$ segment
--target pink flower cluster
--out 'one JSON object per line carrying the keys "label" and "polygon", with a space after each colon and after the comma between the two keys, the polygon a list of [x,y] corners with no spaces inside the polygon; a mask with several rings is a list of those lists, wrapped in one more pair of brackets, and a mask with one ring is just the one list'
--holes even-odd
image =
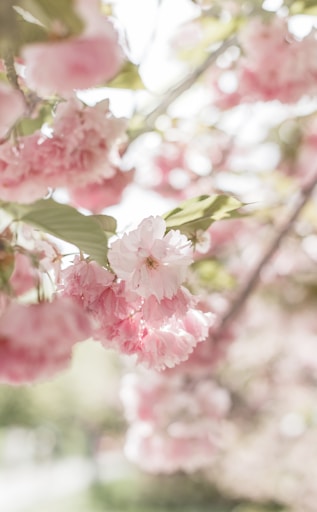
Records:
{"label": "pink flower cluster", "polygon": [[55,289],[53,282],[59,278],[62,255],[54,243],[40,236],[35,230],[28,228],[17,229],[14,233],[8,228],[1,233],[0,270],[1,285],[0,304],[0,381],[15,384],[30,382],[53,375],[68,365],[71,360],[72,347],[76,342],[83,341],[92,335],[90,320],[86,313],[72,300],[54,295]]}
{"label": "pink flower cluster", "polygon": [[28,305],[18,303],[13,301],[8,304],[0,318],[0,381],[15,384],[30,382],[43,377],[49,377],[66,367],[70,363],[72,350],[72,346],[77,342],[87,339],[90,334],[90,326],[88,318],[79,307],[67,298],[57,298],[51,302],[44,302]]}
{"label": "pink flower cluster", "polygon": [[106,208],[118,204],[122,199],[125,189],[133,182],[135,170],[121,171],[120,168],[114,167],[115,174],[111,177],[102,179],[101,181],[90,183],[83,186],[71,188],[70,191],[70,202],[76,207],[81,207],[91,211],[94,213],[99,213]]}
{"label": "pink flower cluster", "polygon": [[93,107],[86,106],[78,100],[72,99],[67,102],[59,104],[53,124],[53,134],[49,138],[38,131],[29,136],[21,137],[16,145],[8,141],[0,146],[0,195],[1,199],[28,203],[44,196],[50,188],[67,187],[71,190],[85,185],[98,183],[115,176],[119,158],[117,146],[123,135],[126,125],[124,120],[114,118],[110,112],[108,101],[102,102]]}
{"label": "pink flower cluster", "polygon": [[185,236],[173,230],[165,234],[166,226],[161,217],[151,217],[141,222],[138,228],[112,243],[108,255],[114,273],[102,268],[96,263],[76,259],[73,265],[62,271],[62,295],[74,299],[89,314],[94,324],[94,338],[102,342],[106,347],[115,348],[125,354],[136,355],[138,361],[151,368],[160,369],[173,366],[186,359],[196,345],[207,337],[212,320],[211,315],[196,308],[195,299],[182,285],[186,277],[187,269],[192,260],[192,246]]}
{"label": "pink flower cluster", "polygon": [[[201,185],[203,178],[207,179],[216,171],[220,171],[227,167],[229,154],[232,149],[232,143],[228,135],[215,129],[206,134],[199,134],[195,136],[179,132],[179,138],[184,140],[168,140],[168,132],[166,140],[162,139],[156,148],[152,148],[145,162],[139,162],[138,169],[139,179],[142,185],[152,189],[164,197],[172,197],[176,200],[180,200],[206,192],[206,184]],[[208,181],[208,187],[211,193],[215,185],[212,181]]]}
{"label": "pink flower cluster", "polygon": [[284,103],[290,103],[297,102],[303,95],[316,95],[317,63],[317,41],[315,31],[311,32],[308,36],[299,41],[289,32],[286,20],[276,16],[269,22],[265,22],[258,18],[252,19],[240,33],[239,38],[243,54],[237,65],[236,73],[238,85],[236,91],[231,94],[220,93],[220,97],[217,101],[220,105],[230,107],[241,102],[261,100],[265,101],[278,100]]}
{"label": "pink flower cluster", "polygon": [[121,397],[126,417],[131,426],[128,430],[125,445],[125,454],[133,462],[140,466],[143,470],[153,473],[171,473],[181,470],[188,472],[192,472],[211,464],[220,446],[221,440],[221,424],[230,407],[230,397],[226,390],[219,387],[211,380],[198,378],[185,380],[176,374],[148,372],[147,374],[129,374],[124,377],[121,388]]}
{"label": "pink flower cluster", "polygon": [[75,4],[78,14],[84,22],[85,26],[82,34],[66,39],[56,36],[55,40],[43,43],[34,43],[24,46],[22,54],[26,68],[25,79],[27,85],[41,96],[45,96],[56,93],[65,96],[71,95],[74,89],[87,89],[109,81],[120,69],[123,63],[124,55],[118,40],[118,34],[110,21],[101,15],[98,2],[93,1],[87,2],[77,0]]}
{"label": "pink flower cluster", "polygon": [[26,106],[24,100],[20,91],[14,89],[10,86],[4,83],[0,83],[0,138],[4,137],[12,126],[23,114],[25,110]]}

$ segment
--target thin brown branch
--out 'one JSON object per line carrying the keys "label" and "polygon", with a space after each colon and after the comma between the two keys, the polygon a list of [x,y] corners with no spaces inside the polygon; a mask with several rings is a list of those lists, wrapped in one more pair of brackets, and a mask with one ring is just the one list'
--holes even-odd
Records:
{"label": "thin brown branch", "polygon": [[147,128],[153,128],[158,117],[166,112],[170,105],[184,93],[192,87],[203,73],[210,67],[225,50],[236,43],[236,37],[234,36],[224,41],[214,52],[209,55],[202,64],[195,69],[192,73],[187,76],[177,85],[166,92],[162,100],[157,107],[150,112],[146,117],[145,121]]}
{"label": "thin brown branch", "polygon": [[7,51],[4,57],[4,61],[6,72],[7,77],[11,85],[16,89],[18,89],[23,95],[23,93],[20,88],[18,81],[18,77],[16,71],[14,63],[14,57],[12,52],[11,51]]}
{"label": "thin brown branch", "polygon": [[163,97],[157,106],[145,116],[142,128],[132,133],[126,148],[140,135],[154,129],[156,120],[162,115],[166,113],[171,104],[175,101],[184,93],[191,88],[205,71],[213,64],[214,64],[218,57],[223,54],[225,50],[231,46],[237,44],[237,39],[235,35],[222,43],[215,51],[208,55],[204,62],[182,80],[176,85],[168,90],[163,96]]}
{"label": "thin brown branch", "polygon": [[231,304],[228,310],[219,323],[215,337],[237,317],[246,303],[252,293],[258,284],[260,279],[261,273],[273,256],[279,247],[281,243],[291,230],[295,222],[298,218],[311,196],[317,184],[317,173],[300,191],[292,203],[288,217],[280,227],[258,263],[250,274],[248,278],[241,288],[236,297]]}

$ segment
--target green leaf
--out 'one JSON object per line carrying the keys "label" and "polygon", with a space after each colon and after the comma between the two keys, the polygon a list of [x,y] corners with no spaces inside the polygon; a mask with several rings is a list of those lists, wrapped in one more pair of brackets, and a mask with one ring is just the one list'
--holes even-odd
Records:
{"label": "green leaf", "polygon": [[108,87],[122,89],[138,90],[145,89],[145,87],[139,73],[139,69],[138,66],[128,61],[124,65],[120,72],[116,76],[113,80],[107,82],[106,86]]}
{"label": "green leaf", "polygon": [[194,239],[197,231],[201,230],[205,231],[215,220],[229,219],[237,216],[236,212],[243,204],[234,197],[225,195],[203,195],[187,200],[183,202],[176,208],[167,213],[163,217],[166,222],[167,230],[178,229],[190,239]]}
{"label": "green leaf", "polygon": [[[9,52],[18,55],[21,47],[26,44],[47,41],[48,39],[48,33],[46,29],[33,21],[27,21],[23,15],[24,11],[17,6],[16,8],[11,8],[11,13],[1,18],[1,13],[2,9],[0,9],[0,54],[4,59]],[[8,25],[5,29],[4,25]],[[8,33],[8,27],[10,28]]]}
{"label": "green leaf", "polygon": [[16,4],[29,13],[45,27],[52,32],[56,32],[56,22],[58,22],[62,30],[60,34],[64,37],[67,37],[77,35],[81,33],[84,27],[83,20],[79,17],[74,9],[74,0],[16,0]]}
{"label": "green leaf", "polygon": [[316,15],[317,13],[317,1],[315,0],[295,0],[290,7],[290,13],[294,15],[299,14],[312,15]]}
{"label": "green leaf", "polygon": [[111,235],[116,234],[117,226],[117,222],[115,218],[111,216],[100,214],[96,215],[91,215],[90,218],[96,222],[102,229],[104,232]]}
{"label": "green leaf", "polygon": [[102,265],[107,265],[107,238],[104,232],[98,223],[89,216],[85,216],[70,206],[58,203],[51,199],[43,199],[29,205],[13,203],[0,202],[0,208],[11,214],[14,220],[21,221],[30,224],[40,230],[74,245],[80,250]]}
{"label": "green leaf", "polygon": [[15,126],[17,133],[21,136],[27,136],[33,134],[35,131],[40,130],[44,123],[50,121],[52,118],[52,105],[48,104],[43,105],[39,112],[37,116],[33,118],[26,117],[21,119]]}

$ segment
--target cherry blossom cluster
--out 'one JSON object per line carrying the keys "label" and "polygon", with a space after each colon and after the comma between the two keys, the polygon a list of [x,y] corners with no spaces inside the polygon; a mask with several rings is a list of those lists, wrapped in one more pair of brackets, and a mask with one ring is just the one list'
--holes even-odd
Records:
{"label": "cherry blossom cluster", "polygon": [[[155,369],[169,368],[186,359],[196,345],[206,339],[214,316],[199,309],[196,299],[184,285],[194,254],[192,242],[178,230],[168,230],[162,217],[148,217],[134,230],[113,241],[108,248],[105,241],[105,255],[108,249],[108,265],[102,266],[89,257],[77,256],[71,265],[62,268],[62,254],[50,241],[41,239],[31,230],[19,235],[19,228],[2,232],[2,308],[0,326],[2,361],[0,375],[3,380],[19,383],[54,374],[68,363],[74,343],[91,337],[101,342],[105,347],[114,348],[125,354],[135,355],[138,362]],[[62,20],[51,20],[48,40],[28,42],[22,46],[18,59],[1,64],[4,72],[11,77],[11,84],[0,85],[0,94],[0,197],[2,201],[29,204],[52,193],[57,189],[66,189],[70,203],[96,213],[120,200],[123,190],[132,180],[134,173],[121,171],[121,154],[127,126],[126,120],[115,118],[110,111],[108,99],[89,107],[77,98],[77,90],[93,87],[107,82],[118,73],[125,59],[118,32],[110,20],[101,15],[99,1],[76,0],[73,4],[74,13],[83,24],[81,31],[69,36]],[[25,120],[34,120],[35,129],[25,132]],[[17,332],[28,317],[22,338]],[[45,334],[50,316],[52,328]],[[11,323],[14,315],[20,316],[16,324]],[[44,107],[50,114],[41,118]]]}
{"label": "cherry blossom cluster", "polygon": [[108,18],[101,16],[99,0],[75,0],[75,10],[84,23],[84,29],[80,35],[65,39],[63,32],[62,20],[52,28],[55,37],[48,42],[27,44],[23,47],[22,58],[25,65],[25,80],[28,87],[44,97],[54,93],[64,97],[72,95],[74,89],[87,89],[104,83],[116,75],[123,63],[124,55],[117,32]]}
{"label": "cherry blossom cluster", "polygon": [[127,433],[125,445],[125,454],[133,462],[137,464],[144,470],[151,473],[172,473],[181,470],[191,473],[211,464],[221,446],[221,430],[222,422],[231,407],[230,397],[227,391],[208,378],[204,379],[200,376],[196,379],[181,376],[172,371],[160,373],[150,372],[143,374],[128,374],[123,379],[121,387],[121,396],[126,418],[130,425]]}
{"label": "cherry blossom cluster", "polygon": [[118,349],[122,353],[136,356],[137,360],[150,368],[161,369],[172,367],[187,358],[197,344],[207,338],[214,317],[209,313],[205,313],[196,307],[196,300],[183,285],[193,256],[193,249],[189,240],[177,230],[171,230],[166,234],[166,222],[160,217],[149,217],[141,222],[137,229],[125,234],[111,244],[108,254],[111,271],[99,266],[96,262],[78,259],[72,265],[61,272],[62,280],[61,295],[72,299],[89,313],[92,323],[92,336],[106,347]]}
{"label": "cherry blossom cluster", "polygon": [[[104,84],[116,75],[122,67],[125,58],[118,32],[109,18],[102,15],[98,0],[87,1],[75,0],[73,10],[83,25],[81,33],[67,37],[67,27],[63,25],[63,20],[53,20],[48,39],[41,42],[29,42],[23,45],[19,56],[9,64],[6,60],[0,62],[1,71],[11,77],[10,83],[0,83],[0,200],[30,203],[45,196],[57,188],[66,188],[75,206],[82,206],[96,212],[120,200],[123,190],[133,180],[133,172],[124,174],[121,170],[120,145],[125,139],[126,120],[116,119],[111,113],[107,99],[94,106],[87,106],[77,99],[76,91]],[[34,128],[25,130],[25,122],[29,120],[34,123]],[[41,118],[43,109],[48,111],[47,121]],[[16,78],[12,78],[12,68]]]}
{"label": "cherry blossom cluster", "polygon": [[[52,284],[59,276],[62,256],[56,245],[31,229],[26,229],[13,233],[8,227],[1,235],[0,266],[1,285],[0,306],[1,311],[0,322],[0,381],[15,384],[31,382],[40,378],[46,378],[70,365],[73,344],[88,338],[90,334],[90,323],[83,311],[72,300],[54,295],[50,301],[46,299],[52,295]],[[38,299],[42,293],[42,299]]]}
{"label": "cherry blossom cluster", "polygon": [[299,41],[290,31],[286,19],[274,16],[269,22],[256,17],[251,19],[239,33],[238,40],[241,47],[242,55],[233,69],[237,85],[235,91],[231,93],[225,93],[221,87],[221,71],[216,72],[219,76],[214,80],[220,96],[216,100],[220,107],[229,108],[242,102],[267,101],[278,100],[283,103],[295,103],[305,95],[312,96],[316,95],[316,87],[317,67],[316,63],[317,49],[317,42],[315,30]]}
{"label": "cherry blossom cluster", "polygon": [[[228,158],[231,148],[230,136],[216,129],[202,134],[184,133],[179,129],[179,140],[169,140],[169,131],[167,130],[162,140],[158,141],[157,147],[151,147],[151,151],[143,161],[136,164],[137,172],[137,180],[141,185],[153,190],[164,197],[170,197],[179,201],[185,198],[201,194],[207,189],[211,191],[215,188],[209,179],[211,173],[220,171],[228,165]],[[175,138],[175,127],[171,132],[171,136]]]}
{"label": "cherry blossom cluster", "polygon": [[104,183],[118,173],[119,156],[118,151],[118,142],[122,139],[126,125],[124,120],[114,118],[109,111],[109,106],[107,101],[99,103],[94,107],[85,106],[78,99],[72,99],[58,105],[52,127],[52,136],[46,136],[39,130],[28,136],[20,137],[17,142],[7,141],[0,145],[0,197],[5,200],[29,203],[46,195],[49,189],[65,187],[76,195],[79,188],[88,185],[92,186],[97,183]]}

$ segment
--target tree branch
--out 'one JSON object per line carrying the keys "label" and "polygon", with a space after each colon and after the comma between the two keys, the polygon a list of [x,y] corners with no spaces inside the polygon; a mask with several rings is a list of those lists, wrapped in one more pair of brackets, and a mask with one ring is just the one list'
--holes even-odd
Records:
{"label": "tree branch", "polygon": [[162,100],[157,107],[150,112],[146,117],[145,121],[147,128],[153,128],[155,123],[159,116],[165,113],[170,105],[192,86],[198,79],[216,60],[225,50],[237,42],[235,35],[225,41],[212,53],[207,57],[205,61],[190,74],[183,79],[180,83],[166,92]]}
{"label": "tree branch", "polygon": [[12,52],[11,51],[7,51],[4,57],[4,62],[6,70],[6,74],[9,81],[12,86],[16,89],[18,89],[23,95],[23,93],[20,88],[18,81],[17,73],[16,72],[14,62],[14,57]]}
{"label": "tree branch", "polygon": [[279,247],[283,240],[291,230],[295,222],[310,198],[317,184],[317,173],[300,191],[294,200],[293,206],[290,208],[290,212],[286,220],[281,226],[260,260],[249,276],[245,283],[242,286],[236,297],[230,305],[228,310],[220,321],[215,333],[215,338],[217,339],[223,329],[229,325],[238,315],[252,293],[258,284],[260,277],[262,271],[269,262]]}
{"label": "tree branch", "polygon": [[129,141],[126,148],[139,136],[154,129],[156,121],[160,115],[165,114],[170,105],[192,86],[198,79],[217,59],[227,48],[237,43],[237,37],[233,36],[222,43],[213,53],[209,54],[205,61],[192,72],[188,75],[178,84],[167,91],[164,95],[160,103],[151,111],[146,115],[143,121],[144,124],[142,128],[133,132],[129,139]]}

